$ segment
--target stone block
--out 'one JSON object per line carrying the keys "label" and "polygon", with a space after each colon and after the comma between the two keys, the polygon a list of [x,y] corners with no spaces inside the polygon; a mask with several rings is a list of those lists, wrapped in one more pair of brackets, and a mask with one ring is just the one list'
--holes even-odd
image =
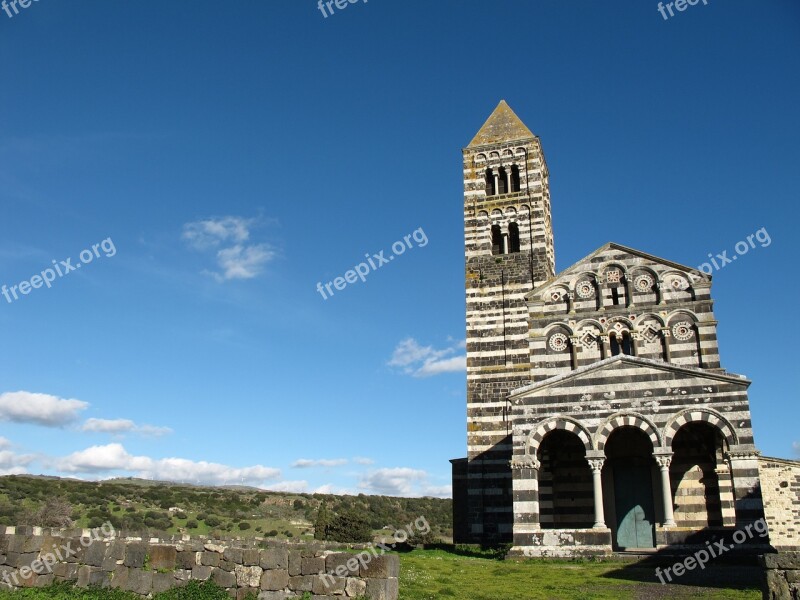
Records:
{"label": "stone block", "polygon": [[159,570],[167,570],[171,571],[175,569],[177,564],[177,550],[172,546],[150,546],[149,553],[150,560],[149,564],[152,569]]}
{"label": "stone block", "polygon": [[220,563],[221,558],[221,554],[214,552],[210,552],[206,551],[201,553],[201,559],[200,561],[202,565],[207,566],[218,567]]}
{"label": "stone block", "polygon": [[236,578],[235,574],[218,568],[212,568],[211,578],[215,583],[221,587],[227,588],[236,587]]}
{"label": "stone block", "polygon": [[125,566],[135,568],[143,568],[147,556],[148,546],[142,543],[131,543],[126,548],[123,563]]}
{"label": "stone block", "polygon": [[327,556],[325,569],[327,573],[341,577],[355,577],[359,576],[359,572],[360,564],[355,555],[346,553],[335,553]]}
{"label": "stone block", "polygon": [[223,559],[233,563],[240,564],[242,563],[242,549],[234,548],[226,548],[223,553]]}
{"label": "stone block", "polygon": [[[250,549],[243,549],[242,554],[241,564],[245,566],[255,566],[260,564],[260,550],[252,548]],[[281,567],[275,567],[278,568],[286,568],[286,566]]]}
{"label": "stone block", "polygon": [[196,564],[196,553],[188,551],[181,551],[176,553],[176,566],[180,568],[187,569],[193,568]]}
{"label": "stone block", "polygon": [[242,587],[247,587],[256,588],[260,586],[263,572],[262,568],[258,566],[250,566],[236,565],[234,569],[237,586]]}
{"label": "stone block", "polygon": [[[264,569],[289,569],[289,559],[290,553],[284,548],[270,548],[259,551],[259,564]],[[297,558],[298,562],[300,557],[298,552]],[[294,574],[299,574],[299,570]]]}
{"label": "stone block", "polygon": [[293,591],[301,592],[312,591],[313,587],[313,580],[315,576],[309,575],[305,575],[303,576],[293,576],[289,578],[288,588]]}
{"label": "stone block", "polygon": [[394,578],[390,579],[366,579],[366,597],[370,600],[397,600],[399,593],[398,579]]}
{"label": "stone block", "polygon": [[325,572],[325,559],[321,557],[317,557],[313,558],[301,558],[301,575],[313,575],[318,574],[321,572]]}
{"label": "stone block", "polygon": [[366,593],[366,581],[360,579],[348,578],[346,581],[345,592],[348,597],[363,597]]}
{"label": "stone block", "polygon": [[288,569],[290,576],[301,575],[302,565],[302,553],[298,550],[290,550],[288,553]]}
{"label": "stone block", "polygon": [[197,565],[192,568],[191,573],[191,578],[196,580],[203,581],[208,580],[211,576],[212,571],[214,567]]}
{"label": "stone block", "polygon": [[83,559],[83,563],[87,565],[98,567],[102,566],[107,550],[107,546],[104,544],[99,542],[95,542],[85,549]]}
{"label": "stone block", "polygon": [[114,571],[111,576],[110,587],[117,588],[125,589],[127,584],[128,579],[130,570],[129,568],[121,565],[119,565]]}
{"label": "stone block", "polygon": [[313,588],[312,590],[315,596],[320,595],[341,595],[345,593],[346,580],[345,578],[326,575],[318,575],[313,577]]}
{"label": "stone block", "polygon": [[260,586],[262,590],[271,591],[275,591],[285,589],[289,584],[289,578],[288,571],[284,570],[267,570],[263,572],[261,579]]}
{"label": "stone block", "polygon": [[129,569],[127,580],[123,589],[144,596],[148,595],[152,590],[153,573],[150,571],[144,571],[137,569]]}
{"label": "stone block", "polygon": [[172,573],[154,573],[152,583],[153,587],[152,590],[154,594],[157,593],[163,592],[176,586],[176,579]]}
{"label": "stone block", "polygon": [[383,555],[385,556],[372,557],[372,560],[366,563],[366,566],[362,566],[360,571],[361,577],[383,579],[381,578],[399,577],[399,557],[396,555]]}

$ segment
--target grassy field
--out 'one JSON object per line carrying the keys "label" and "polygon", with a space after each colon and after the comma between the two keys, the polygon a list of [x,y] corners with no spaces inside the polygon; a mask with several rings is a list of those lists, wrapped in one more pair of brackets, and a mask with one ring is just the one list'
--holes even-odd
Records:
{"label": "grassy field", "polygon": [[[651,568],[633,568],[622,563],[531,561],[518,562],[493,560],[488,558],[463,556],[443,551],[415,551],[401,555],[401,571],[400,600],[548,600],[552,599],[601,600],[697,598],[708,599],[755,600],[761,598],[756,571],[739,567],[719,567],[715,570],[710,567],[693,579],[685,577],[681,580],[682,585],[660,585]],[[726,584],[730,588],[713,587]]]}
{"label": "grassy field", "polygon": [[[710,567],[692,579],[686,576],[681,580],[682,585],[661,585],[656,580],[652,569],[636,568],[620,563],[529,561],[524,562],[502,561],[486,557],[466,556],[438,550],[418,551],[401,554],[400,600],[627,600],[668,600],[685,598],[745,600],[760,600],[756,570],[739,567]],[[0,600],[41,600],[48,597],[63,600],[137,600],[134,596],[110,590],[89,591],[60,588],[56,590],[26,590],[16,593],[0,592]],[[229,596],[222,590],[196,585],[191,589],[174,590],[156,596],[154,600],[225,600]]]}

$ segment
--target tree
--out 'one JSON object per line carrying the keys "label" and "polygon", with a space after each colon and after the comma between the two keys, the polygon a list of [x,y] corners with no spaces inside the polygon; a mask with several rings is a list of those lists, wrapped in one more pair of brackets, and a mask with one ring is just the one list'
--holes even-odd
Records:
{"label": "tree", "polygon": [[73,511],[72,505],[63,498],[52,497],[47,499],[43,505],[37,510],[26,514],[22,516],[23,524],[35,526],[63,528],[71,527],[73,523],[71,516]]}
{"label": "tree", "polygon": [[318,540],[327,540],[328,530],[333,516],[328,509],[326,502],[323,501],[320,506],[314,526],[314,538]]}
{"label": "tree", "polygon": [[373,541],[372,531],[368,522],[360,513],[350,511],[334,516],[326,529],[325,534],[327,540],[347,543],[365,543]]}

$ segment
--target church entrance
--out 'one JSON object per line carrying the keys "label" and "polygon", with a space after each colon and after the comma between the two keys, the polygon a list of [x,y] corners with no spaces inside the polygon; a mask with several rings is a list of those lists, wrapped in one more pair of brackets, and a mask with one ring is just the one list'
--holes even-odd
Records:
{"label": "church entrance", "polygon": [[606,454],[613,478],[614,510],[614,541],[617,548],[622,550],[655,548],[655,524],[656,520],[653,490],[653,472],[652,445],[645,433],[635,427],[625,427],[614,430],[606,446]]}
{"label": "church entrance", "polygon": [[650,481],[650,471],[648,467],[632,465],[621,465],[614,468],[615,500],[615,507],[617,519],[617,528],[616,543],[621,548],[655,548],[654,530],[654,510],[652,492]]}

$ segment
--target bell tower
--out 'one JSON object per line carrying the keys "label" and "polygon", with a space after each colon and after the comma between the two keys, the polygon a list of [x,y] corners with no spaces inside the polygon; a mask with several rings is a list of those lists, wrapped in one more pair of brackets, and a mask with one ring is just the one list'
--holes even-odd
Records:
{"label": "bell tower", "polygon": [[512,451],[509,394],[514,390],[531,382],[530,369],[528,310],[525,296],[537,285],[554,276],[555,272],[548,172],[540,141],[522,122],[505,101],[501,102],[463,152],[467,352],[467,458],[453,460],[454,536],[456,543],[490,543],[511,541],[513,519],[510,460]]}

